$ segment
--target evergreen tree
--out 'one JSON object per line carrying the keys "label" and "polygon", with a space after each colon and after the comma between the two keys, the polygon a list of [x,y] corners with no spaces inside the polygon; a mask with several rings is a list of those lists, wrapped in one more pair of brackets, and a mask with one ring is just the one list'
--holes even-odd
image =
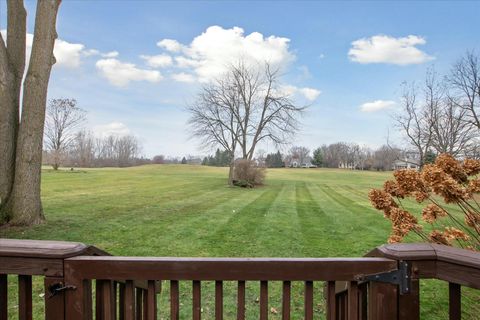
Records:
{"label": "evergreen tree", "polygon": [[183,157],[181,161],[181,164],[187,164],[187,161],[185,157]]}
{"label": "evergreen tree", "polygon": [[319,167],[323,165],[323,156],[322,149],[320,148],[318,148],[314,150],[313,155],[312,163],[317,166]]}

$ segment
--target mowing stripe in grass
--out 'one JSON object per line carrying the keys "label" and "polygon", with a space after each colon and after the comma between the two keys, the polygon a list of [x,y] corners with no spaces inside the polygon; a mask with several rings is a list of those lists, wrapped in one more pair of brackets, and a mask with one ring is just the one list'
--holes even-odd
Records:
{"label": "mowing stripe in grass", "polygon": [[233,213],[225,224],[214,233],[209,239],[215,251],[220,252],[225,252],[232,247],[237,247],[236,256],[259,256],[259,248],[258,243],[259,239],[252,236],[258,227],[264,223],[266,214],[272,204],[278,196],[280,190],[277,188],[273,189],[262,189],[254,190],[262,193],[252,201],[247,204]]}

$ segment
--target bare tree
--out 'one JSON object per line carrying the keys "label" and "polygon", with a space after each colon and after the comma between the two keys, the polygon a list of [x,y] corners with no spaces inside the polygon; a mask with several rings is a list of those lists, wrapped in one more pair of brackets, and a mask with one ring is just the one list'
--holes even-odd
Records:
{"label": "bare tree", "polygon": [[77,101],[74,99],[52,99],[48,105],[45,124],[45,133],[44,142],[48,151],[52,157],[52,165],[54,170],[57,170],[61,163],[62,158],[65,154],[66,149],[70,147],[75,137],[74,131],[86,120],[86,112],[77,106]]}
{"label": "bare tree", "polygon": [[[431,147],[434,131],[432,119],[432,113],[436,113],[435,105],[437,97],[430,91],[430,96],[426,94],[427,98],[425,103],[422,105],[418,100],[418,90],[414,84],[408,84],[404,83],[401,99],[402,112],[393,116],[398,127],[402,130],[411,146],[416,149],[419,155],[419,165],[423,166],[425,159],[427,153]],[[428,81],[427,79],[426,92],[434,88],[429,88]]]}
{"label": "bare tree", "polygon": [[480,61],[478,56],[473,51],[467,52],[467,53],[455,63],[448,77],[448,80],[456,97],[453,101],[458,106],[466,111],[466,116],[468,121],[480,130]]}
{"label": "bare tree", "polygon": [[299,160],[298,161],[300,166],[304,164],[309,160],[310,151],[311,150],[307,148],[302,146],[292,146],[289,151],[289,155],[288,155],[291,161],[295,159]]}
{"label": "bare tree", "polygon": [[213,83],[206,85],[198,96],[194,104],[190,105],[188,109],[191,114],[190,118],[188,122],[191,128],[192,136],[201,139],[204,148],[213,148],[219,146],[229,153],[230,157],[228,184],[233,186],[233,175],[235,154],[240,133],[240,123],[236,120],[235,111],[238,107],[239,101],[239,95],[236,89],[232,85],[229,74],[223,78],[216,79]]}
{"label": "bare tree", "polygon": [[226,74],[205,86],[193,105],[187,107],[191,114],[189,121],[193,136],[199,138],[205,147],[215,147],[219,146],[231,153],[231,162],[229,174],[229,183],[232,184],[234,157],[238,147],[243,159],[252,160],[256,147],[260,141],[270,141],[277,145],[286,144],[299,127],[298,117],[305,108],[296,106],[280,85],[278,71],[272,71],[269,65],[265,64],[263,68],[248,67],[241,62],[230,67]]}
{"label": "bare tree", "polygon": [[89,132],[83,130],[76,133],[73,144],[69,151],[70,157],[72,162],[75,166],[86,167],[92,167],[95,157],[95,141],[93,135]]}
{"label": "bare tree", "polygon": [[[20,96],[25,68],[26,32],[26,12],[22,0],[7,0],[7,38],[6,45],[0,34],[0,105],[2,116],[0,120],[0,193],[2,220],[7,221],[12,224],[23,225],[37,223],[44,219],[40,195],[41,164],[43,135],[47,92],[51,69],[55,61],[53,54],[53,49],[56,37],[56,17],[61,0],[46,0],[37,2],[33,42],[28,69],[23,85],[22,107],[20,109]],[[21,122],[19,115],[21,109]]]}
{"label": "bare tree", "polygon": [[463,156],[470,153],[475,141],[478,136],[478,131],[470,122],[466,121],[468,111],[464,108],[460,108],[457,103],[450,98],[445,98],[435,113],[434,127],[433,125],[434,132],[432,140],[432,148],[438,153],[448,153],[454,156]]}

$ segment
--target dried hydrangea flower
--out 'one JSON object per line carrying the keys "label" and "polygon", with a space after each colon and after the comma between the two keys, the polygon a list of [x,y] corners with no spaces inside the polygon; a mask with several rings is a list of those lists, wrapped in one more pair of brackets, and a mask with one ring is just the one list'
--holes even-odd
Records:
{"label": "dried hydrangea flower", "polygon": [[422,219],[428,223],[432,223],[436,221],[439,217],[444,217],[447,215],[445,211],[441,208],[438,206],[434,204],[428,204],[422,211]]}
{"label": "dried hydrangea flower", "polygon": [[435,161],[435,165],[442,169],[446,173],[452,177],[456,182],[464,183],[468,181],[468,177],[463,167],[452,155],[445,153],[438,155]]}
{"label": "dried hydrangea flower", "polygon": [[460,201],[469,199],[470,195],[465,188],[464,188],[455,180],[451,176],[446,173],[439,167],[435,165],[425,165],[422,171],[422,177],[426,184],[432,189],[434,193],[443,197],[446,203],[455,203]]}
{"label": "dried hydrangea flower", "polygon": [[448,239],[443,233],[443,232],[437,230],[434,230],[429,234],[429,238],[432,242],[445,245],[451,245],[451,240]]}
{"label": "dried hydrangea flower", "polygon": [[406,194],[405,193],[399,186],[397,182],[393,180],[386,180],[383,186],[384,191],[390,194],[391,196],[401,198],[403,199],[404,198]]}
{"label": "dried hydrangea flower", "polygon": [[471,179],[468,184],[467,191],[470,193],[480,193],[480,179]]}
{"label": "dried hydrangea flower", "polygon": [[399,192],[405,195],[410,195],[416,192],[424,192],[422,193],[428,192],[428,188],[425,185],[421,175],[417,170],[411,169],[402,169],[394,172],[394,175]]}
{"label": "dried hydrangea flower", "polygon": [[479,172],[480,174],[480,160],[472,159],[465,159],[462,165],[465,172],[468,176],[477,175]]}
{"label": "dried hydrangea flower", "polygon": [[390,216],[390,212],[391,208],[395,208],[398,207],[398,206],[390,194],[382,190],[376,189],[372,189],[369,193],[369,198],[374,208],[378,209],[383,211],[386,217]]}
{"label": "dried hydrangea flower", "polygon": [[444,233],[445,237],[451,241],[456,240],[463,240],[467,241],[471,238],[461,230],[453,227],[445,227],[445,229]]}
{"label": "dried hydrangea flower", "polygon": [[465,214],[465,222],[467,225],[468,226],[473,228],[477,226],[480,226],[480,213],[470,211]]}
{"label": "dried hydrangea flower", "polygon": [[390,235],[388,239],[388,243],[392,244],[393,243],[398,243],[402,241],[403,239],[404,238],[400,236],[395,234],[391,234],[393,235]]}

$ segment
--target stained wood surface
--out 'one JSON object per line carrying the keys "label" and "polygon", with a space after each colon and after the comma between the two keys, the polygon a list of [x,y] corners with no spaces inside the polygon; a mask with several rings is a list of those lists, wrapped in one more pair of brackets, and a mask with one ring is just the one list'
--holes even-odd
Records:
{"label": "stained wood surface", "polygon": [[82,257],[69,258],[65,260],[65,267],[72,273],[87,279],[127,279],[150,280],[172,280],[231,280],[282,281],[286,279],[293,281],[305,281],[354,280],[360,275],[392,271],[397,269],[397,261],[383,258],[345,258],[293,259],[279,258],[273,259],[255,258],[160,258],[138,257]]}
{"label": "stained wood surface", "polygon": [[82,243],[57,241],[8,239],[0,239],[0,257],[17,257],[40,258],[65,258],[82,255],[109,255],[108,253],[93,246],[86,245]]}

